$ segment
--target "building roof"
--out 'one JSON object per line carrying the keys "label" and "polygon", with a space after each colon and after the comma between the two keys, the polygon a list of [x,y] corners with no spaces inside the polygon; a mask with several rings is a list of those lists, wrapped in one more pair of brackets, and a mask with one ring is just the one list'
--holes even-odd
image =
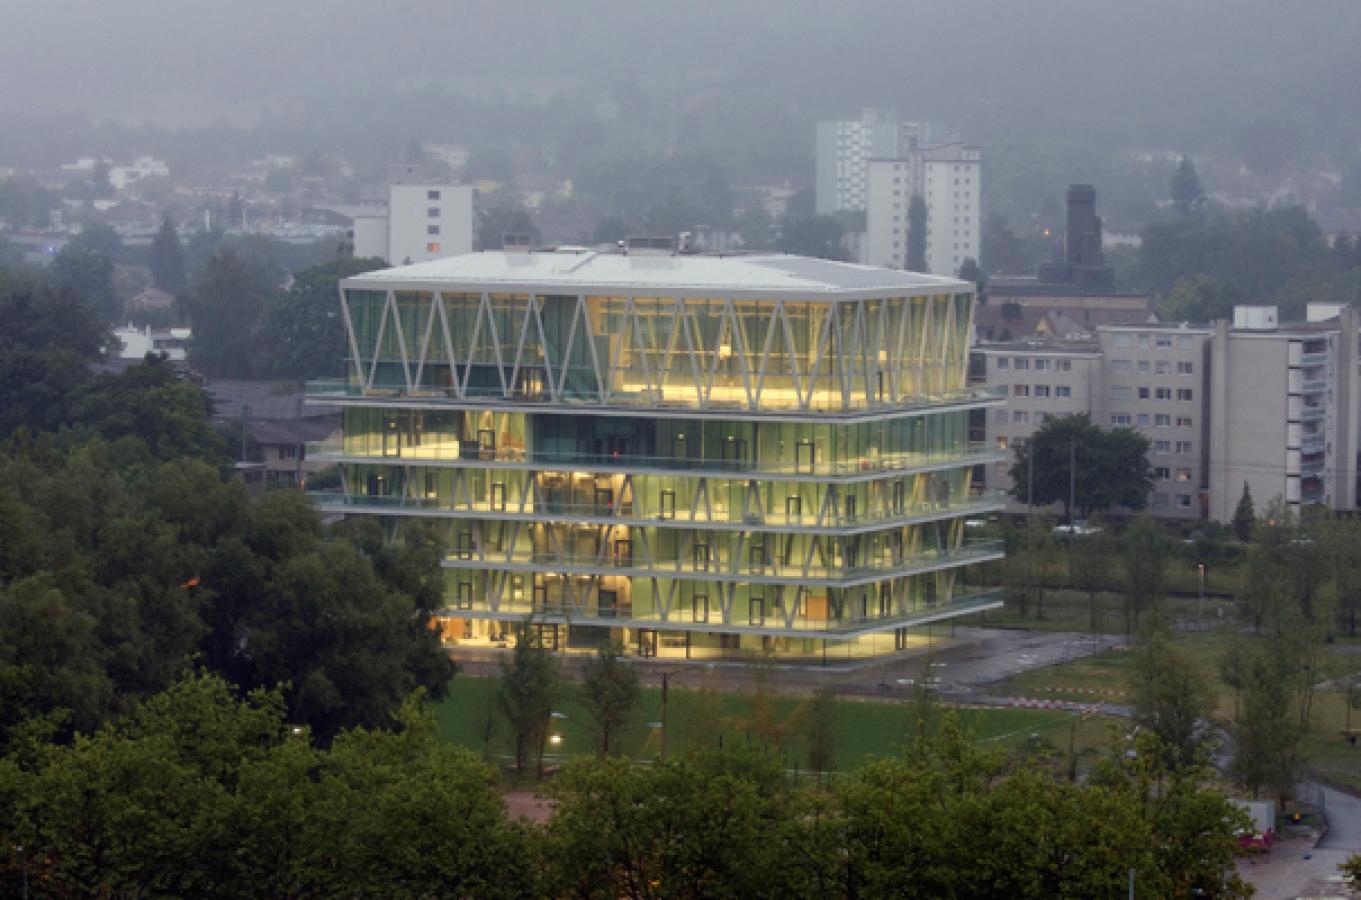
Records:
{"label": "building roof", "polygon": [[300,418],[259,420],[251,419],[247,421],[247,429],[253,439],[259,444],[280,444],[289,445],[323,440],[341,428],[341,420],[338,414],[325,415]]}
{"label": "building roof", "polygon": [[712,291],[772,294],[782,296],[901,292],[909,294],[972,291],[973,285],[964,281],[904,271],[782,254],[728,256],[628,254],[575,249],[537,252],[479,252],[361,274],[342,283],[345,287],[362,288],[406,283],[414,286],[469,285],[540,290],[557,289],[573,293],[584,291]]}
{"label": "building roof", "polygon": [[1100,353],[1100,344],[1093,340],[1072,340],[1037,339],[1033,340],[1017,340],[981,343],[975,346],[974,351],[981,353],[988,354],[1017,352],[1042,355],[1058,354],[1071,355],[1096,355]]}

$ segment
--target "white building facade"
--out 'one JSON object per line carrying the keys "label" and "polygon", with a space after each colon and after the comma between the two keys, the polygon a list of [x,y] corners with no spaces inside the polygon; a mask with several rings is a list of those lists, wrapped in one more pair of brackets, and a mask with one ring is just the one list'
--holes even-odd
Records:
{"label": "white building facade", "polygon": [[981,236],[981,151],[957,142],[935,147],[909,149],[894,157],[867,160],[865,253],[862,261],[870,265],[904,269],[907,265],[908,213],[912,196],[920,193],[927,205],[926,271],[931,274],[955,276],[966,259],[978,259]]}
{"label": "white building facade", "polygon": [[411,264],[472,252],[473,246],[475,188],[470,185],[454,185],[429,181],[421,166],[401,165],[390,167],[388,214],[356,217],[354,225],[355,256],[380,258],[397,265]]}

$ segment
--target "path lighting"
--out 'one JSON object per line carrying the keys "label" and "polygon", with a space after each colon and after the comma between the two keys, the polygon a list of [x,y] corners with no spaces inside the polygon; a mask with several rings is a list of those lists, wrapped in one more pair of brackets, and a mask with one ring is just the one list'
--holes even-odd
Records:
{"label": "path lighting", "polygon": [[561,734],[554,733],[550,736],[549,740],[552,745],[557,746],[561,744],[563,739]]}

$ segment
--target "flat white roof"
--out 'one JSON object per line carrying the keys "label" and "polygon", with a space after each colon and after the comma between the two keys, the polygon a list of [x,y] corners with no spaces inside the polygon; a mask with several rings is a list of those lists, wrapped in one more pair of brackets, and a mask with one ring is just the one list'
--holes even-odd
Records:
{"label": "flat white roof", "polygon": [[561,290],[567,293],[600,292],[713,292],[827,295],[958,293],[973,290],[974,284],[962,280],[898,270],[782,254],[726,256],[624,254],[575,250],[569,251],[515,252],[479,252],[364,273],[341,282],[351,288],[407,286],[434,289],[465,285],[483,288],[528,288],[536,291]]}

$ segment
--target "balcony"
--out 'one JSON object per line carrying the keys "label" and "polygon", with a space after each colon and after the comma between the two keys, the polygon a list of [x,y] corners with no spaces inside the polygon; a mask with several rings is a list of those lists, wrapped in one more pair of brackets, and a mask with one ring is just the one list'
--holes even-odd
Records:
{"label": "balcony", "polygon": [[322,512],[336,514],[360,513],[478,521],[565,522],[636,527],[693,528],[730,531],[852,534],[896,526],[986,514],[1004,509],[1007,501],[1006,491],[972,493],[956,502],[923,502],[886,510],[872,510],[848,516],[841,511],[795,513],[777,509],[758,515],[715,509],[712,519],[681,508],[664,513],[639,504],[625,503],[614,509],[595,504],[546,503],[535,507],[531,498],[524,506],[517,502],[501,504],[478,502],[453,508],[448,499],[350,495],[332,491],[308,493]]}
{"label": "balcony", "polygon": [[958,390],[927,391],[898,402],[883,401],[846,407],[841,393],[826,392],[801,400],[793,390],[764,389],[761,396],[773,401],[753,404],[745,388],[719,396],[715,387],[702,405],[696,398],[668,399],[649,389],[611,391],[603,400],[594,395],[552,398],[548,393],[469,387],[459,396],[453,389],[429,388],[410,389],[405,383],[364,386],[340,378],[307,381],[304,394],[309,401],[361,405],[381,405],[391,407],[478,409],[521,411],[545,410],[621,415],[648,413],[666,417],[740,418],[747,420],[802,421],[872,421],[891,414],[919,412],[925,414],[956,411],[1001,404],[1005,399],[1005,387],[984,385]]}
{"label": "balcony", "polygon": [[924,452],[878,453],[856,460],[819,462],[811,460],[783,464],[749,459],[702,459],[689,457],[572,453],[540,453],[518,449],[480,449],[474,444],[428,438],[418,447],[405,447],[386,455],[347,451],[343,439],[310,442],[306,446],[306,459],[316,462],[399,465],[458,464],[452,467],[518,470],[548,470],[563,469],[617,473],[665,472],[698,475],[735,475],[761,474],[783,479],[805,480],[829,477],[875,476],[937,470],[1007,460],[1007,452],[987,442],[968,442],[939,451]]}
{"label": "balcony", "polygon": [[1322,405],[1304,405],[1300,413],[1300,418],[1305,421],[1317,421],[1327,416],[1327,408]]}
{"label": "balcony", "polygon": [[881,616],[854,616],[818,618],[809,617],[805,609],[795,609],[792,614],[776,606],[753,622],[750,615],[724,617],[720,609],[714,607],[698,620],[690,608],[643,612],[631,608],[603,609],[586,604],[543,602],[504,599],[494,603],[470,602],[466,607],[441,609],[437,615],[469,619],[507,619],[534,616],[537,623],[566,625],[646,628],[667,631],[713,632],[797,637],[811,639],[846,640],[869,634],[920,625],[997,608],[1003,604],[1002,592],[996,588],[958,596],[944,601],[925,603],[914,609],[893,611]]}
{"label": "balcony", "polygon": [[1328,386],[1328,380],[1325,378],[1307,378],[1302,382],[1301,389],[1301,393],[1306,394],[1315,394],[1320,393],[1326,390]]}
{"label": "balcony", "polygon": [[1325,449],[1326,442],[1323,434],[1306,434],[1301,435],[1300,446],[1301,451],[1306,453],[1321,452]]}
{"label": "balcony", "polygon": [[445,568],[539,573],[569,576],[618,575],[629,577],[653,577],[750,584],[793,585],[831,587],[852,587],[892,577],[935,571],[1002,558],[1004,554],[1003,542],[998,540],[966,541],[962,546],[895,556],[885,554],[880,558],[864,564],[803,565],[774,562],[751,563],[746,559],[725,562],[715,559],[647,560],[637,551],[612,558],[608,552],[592,557],[516,551],[492,554],[480,559],[475,550],[465,549],[447,557],[442,564]]}
{"label": "balcony", "polygon": [[1302,367],[1321,366],[1326,364],[1329,359],[1329,354],[1327,350],[1319,350],[1302,353],[1299,358],[1299,365]]}
{"label": "balcony", "polygon": [[1310,459],[1301,459],[1299,471],[1301,475],[1316,475],[1322,472],[1325,466],[1325,458],[1321,456]]}

